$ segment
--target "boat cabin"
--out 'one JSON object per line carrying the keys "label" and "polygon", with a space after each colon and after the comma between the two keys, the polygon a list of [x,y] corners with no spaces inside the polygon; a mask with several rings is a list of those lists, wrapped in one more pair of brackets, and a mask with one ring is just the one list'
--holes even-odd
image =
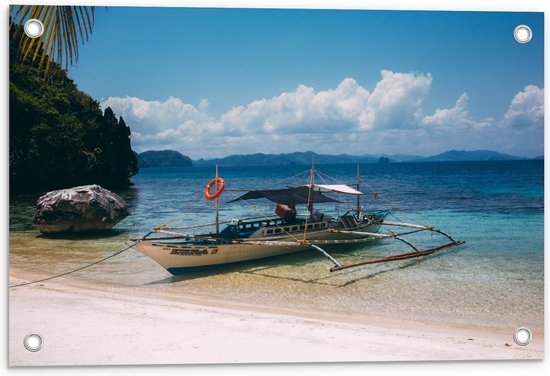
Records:
{"label": "boat cabin", "polygon": [[295,218],[292,222],[288,222],[278,217],[271,217],[273,218],[242,220],[236,220],[220,232],[219,236],[226,239],[249,238],[276,236],[286,236],[290,234],[303,234],[304,231],[310,231],[325,230],[338,224],[331,219],[319,221],[306,220],[306,218]]}

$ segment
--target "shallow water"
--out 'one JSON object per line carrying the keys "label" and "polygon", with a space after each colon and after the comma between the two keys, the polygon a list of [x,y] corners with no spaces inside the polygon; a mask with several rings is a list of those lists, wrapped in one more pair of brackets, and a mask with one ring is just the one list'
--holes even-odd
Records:
{"label": "shallow water", "polygon": [[[131,250],[98,265],[63,278],[63,282],[83,284],[100,289],[125,290],[143,290],[173,299],[186,296],[271,307],[287,310],[341,314],[359,318],[375,316],[409,320],[438,321],[460,325],[478,325],[498,328],[524,326],[542,329],[544,284],[543,161],[517,161],[512,162],[418,163],[361,166],[364,191],[380,192],[378,198],[363,199],[363,205],[375,209],[394,208],[394,220],[431,224],[446,231],[456,239],[466,240],[466,244],[428,257],[367,266],[333,273],[328,272],[331,264],[314,251],[223,267],[213,272],[195,272],[182,277],[173,277],[149,258]],[[151,227],[164,223],[175,225],[210,222],[214,219],[211,202],[202,198],[202,190],[213,174],[212,168],[188,168],[184,169],[145,169],[133,179],[135,187],[120,194],[129,202],[132,214],[118,224],[108,236],[68,239],[53,239],[40,236],[31,221],[36,196],[12,198],[10,208],[10,266],[23,271],[29,280],[61,273],[88,264],[120,250],[131,236],[144,235]],[[307,181],[302,174],[297,181],[280,180],[306,171],[308,166],[219,168],[230,188],[261,188]],[[334,253],[344,263],[410,250],[391,241],[381,241],[366,247]],[[250,205],[222,204],[221,219],[230,219],[244,214],[271,215],[274,204],[259,201]],[[319,166],[319,170],[343,182],[353,183],[356,166]],[[416,235],[409,239],[425,248],[447,239]],[[328,212],[344,212],[346,206],[330,204],[322,209]],[[222,197],[226,200],[233,199],[238,193],[226,191]]]}

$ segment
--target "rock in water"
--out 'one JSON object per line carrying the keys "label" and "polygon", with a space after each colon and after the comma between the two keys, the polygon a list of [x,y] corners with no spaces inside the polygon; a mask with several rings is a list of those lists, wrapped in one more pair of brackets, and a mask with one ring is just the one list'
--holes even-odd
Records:
{"label": "rock in water", "polygon": [[129,214],[126,202],[116,194],[97,185],[87,185],[67,189],[52,191],[38,198],[36,211],[32,219],[42,233],[93,231],[110,229]]}

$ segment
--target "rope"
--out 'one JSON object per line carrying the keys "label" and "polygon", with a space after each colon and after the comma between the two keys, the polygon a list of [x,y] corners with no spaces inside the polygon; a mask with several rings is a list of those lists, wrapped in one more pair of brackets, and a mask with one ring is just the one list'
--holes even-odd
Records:
{"label": "rope", "polygon": [[[330,192],[333,194],[344,204],[349,205],[353,207],[354,203],[350,201],[349,201],[345,198],[338,192]],[[316,170],[315,171],[316,175],[326,184],[330,183],[322,176],[320,171]],[[329,178],[336,183],[340,184],[349,185],[347,184],[339,181],[325,174],[322,174]]]}
{"label": "rope", "polygon": [[[390,215],[394,218],[399,221],[403,221],[402,219],[396,216],[393,212],[397,206],[396,204],[384,196],[381,197],[378,194],[379,191],[375,190],[373,186],[367,181],[363,177],[359,176],[360,181],[374,194],[375,198],[379,198],[380,197],[380,201],[387,204],[391,209]],[[398,209],[402,216],[409,221],[423,223],[423,220],[412,213],[402,209]],[[326,183],[328,183],[325,178],[340,184],[347,184],[340,181],[322,172],[323,171],[315,170],[316,174]],[[345,204],[353,204],[343,199],[339,194],[335,192],[336,196]]]}
{"label": "rope", "polygon": [[300,176],[308,174],[310,171],[310,169],[307,170],[302,172],[301,172],[293,176],[277,180],[275,180],[273,185],[280,184],[281,184],[286,181],[294,180]]}
{"label": "rope", "polygon": [[[310,170],[306,170],[295,175],[285,178],[269,181],[268,184],[269,187],[281,185],[285,182],[290,181],[294,181],[295,184],[297,179],[297,178],[310,172]],[[251,189],[253,188],[226,188],[226,191],[251,191],[257,189],[259,188],[257,188]]]}
{"label": "rope", "polygon": [[[418,222],[423,223],[422,219],[416,216],[411,212],[398,208],[397,210],[401,213],[402,217],[407,219],[407,221]],[[394,210],[396,210],[397,206],[395,203],[388,199],[383,195],[380,199],[381,201],[386,203],[393,211],[389,214],[398,221],[404,221],[398,217],[394,214]],[[360,177],[360,181],[366,185],[369,189],[373,188],[367,181]],[[379,191],[372,191],[376,193]],[[377,197],[381,197],[378,194]]]}
{"label": "rope", "polygon": [[138,243],[140,242],[138,240],[127,247],[109,256],[97,261],[79,268],[57,275],[39,280],[9,286],[9,288],[14,288],[33,284],[47,281],[65,276],[82,270],[98,264],[116,256],[128,250]]}

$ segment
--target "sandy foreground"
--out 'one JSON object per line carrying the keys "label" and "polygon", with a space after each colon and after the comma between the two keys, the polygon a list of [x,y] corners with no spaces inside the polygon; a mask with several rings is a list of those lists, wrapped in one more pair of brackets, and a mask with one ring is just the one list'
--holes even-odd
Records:
{"label": "sandy foreground", "polygon": [[[11,288],[9,292],[9,366],[73,365],[184,364],[220,363],[337,362],[414,360],[540,359],[544,356],[542,335],[534,336],[533,342],[527,346],[519,346],[514,343],[508,330],[501,332],[441,325],[365,318],[362,322],[346,322],[342,318],[324,317],[322,313],[312,314],[283,314],[253,306],[235,307],[217,302],[198,302],[182,296],[181,300],[167,299],[134,289],[124,289],[104,291],[78,286],[64,284],[62,279],[23,287]],[[44,340],[43,348],[37,352],[29,352],[23,345],[23,338],[30,333],[39,333]],[[10,286],[24,281],[14,278],[10,278]]]}

